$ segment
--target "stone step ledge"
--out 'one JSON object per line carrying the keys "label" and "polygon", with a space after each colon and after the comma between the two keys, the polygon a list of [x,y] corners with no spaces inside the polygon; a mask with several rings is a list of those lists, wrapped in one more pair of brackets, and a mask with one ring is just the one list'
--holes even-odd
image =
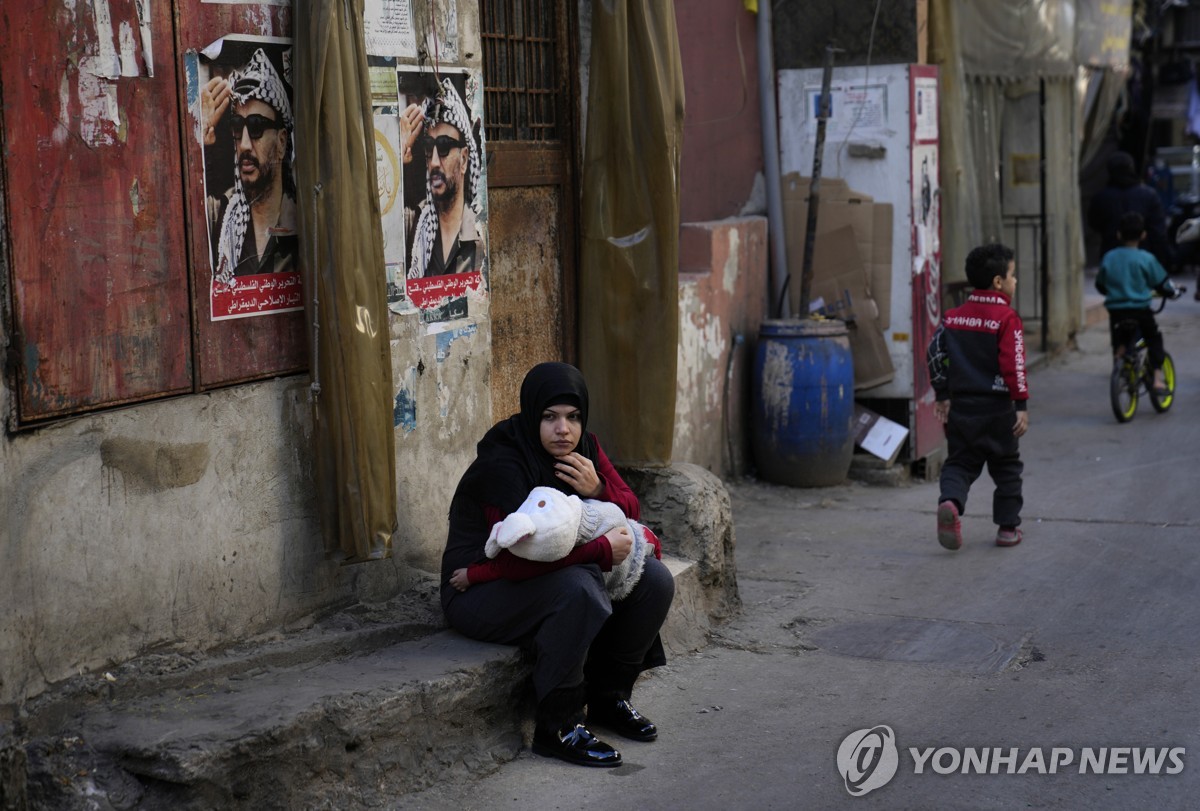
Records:
{"label": "stone step ledge", "polygon": [[[33,806],[64,809],[112,807],[191,809],[368,806],[450,779],[470,779],[487,773],[519,755],[532,735],[533,699],[529,663],[517,648],[472,641],[448,629],[333,659],[257,665],[252,669],[233,673],[217,669],[149,695],[95,705],[25,746],[27,794]],[[676,596],[662,635],[666,648],[674,656],[706,645],[710,621],[705,594],[694,562],[663,556],[676,581]]]}

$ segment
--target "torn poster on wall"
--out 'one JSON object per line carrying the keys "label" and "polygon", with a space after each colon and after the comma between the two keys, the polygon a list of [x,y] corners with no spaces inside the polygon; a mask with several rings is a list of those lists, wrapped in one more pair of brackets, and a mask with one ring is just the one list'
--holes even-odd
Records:
{"label": "torn poster on wall", "polygon": [[405,228],[403,174],[398,148],[400,137],[399,121],[395,107],[375,109],[374,130],[377,178],[383,241],[388,306],[395,312],[398,306],[404,310],[405,288]]}
{"label": "torn poster on wall", "polygon": [[[129,8],[119,7],[115,14],[106,0],[96,0],[91,16],[94,36],[84,37],[82,51],[71,58],[78,68],[77,86],[73,88],[65,76],[59,87],[59,120],[64,123],[54,133],[55,144],[61,144],[69,132],[65,122],[72,122],[72,90],[77,94],[80,107],[79,137],[92,147],[115,146],[127,141],[127,123],[119,100],[118,83],[122,78],[154,77],[153,41],[149,11],[144,2],[138,2],[134,16]],[[81,13],[80,23],[88,17]]]}
{"label": "torn poster on wall", "polygon": [[468,318],[468,292],[478,292],[482,284],[482,277],[479,272],[468,273],[452,274],[408,280],[407,289],[409,298],[421,313],[422,322],[431,323]]}
{"label": "torn poster on wall", "polygon": [[437,364],[442,364],[450,357],[452,344],[459,339],[474,336],[478,331],[478,325],[473,323],[461,327],[450,329],[445,329],[436,333],[435,337],[436,345],[435,359]]}
{"label": "torn poster on wall", "polygon": [[374,119],[377,176],[385,266],[386,297],[389,310],[397,314],[414,313],[415,309],[406,296],[406,246],[407,225],[405,200],[417,191],[406,189],[403,163],[411,159],[411,147],[406,149],[401,132],[399,112],[400,96],[396,57],[370,55],[368,59],[368,74]]}
{"label": "torn poster on wall", "polygon": [[401,373],[399,388],[395,396],[393,414],[394,428],[403,427],[406,433],[416,430],[416,397],[418,370],[415,366],[409,366],[405,372]]}
{"label": "torn poster on wall", "polygon": [[188,56],[196,61],[197,97],[188,101],[197,121],[203,152],[205,198],[211,268],[210,307],[212,320],[256,316],[302,309],[293,160],[295,131],[292,106],[291,39],[229,35]]}

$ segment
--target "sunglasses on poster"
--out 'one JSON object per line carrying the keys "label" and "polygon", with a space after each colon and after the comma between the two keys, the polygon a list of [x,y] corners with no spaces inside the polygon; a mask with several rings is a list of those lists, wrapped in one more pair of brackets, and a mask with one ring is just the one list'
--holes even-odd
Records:
{"label": "sunglasses on poster", "polygon": [[444,159],[453,148],[461,148],[466,146],[466,141],[462,139],[456,139],[446,135],[442,135],[435,138],[424,134],[419,140],[419,145],[424,151],[427,157],[431,157],[435,146],[439,156]]}
{"label": "sunglasses on poster", "polygon": [[282,127],[282,123],[262,115],[254,114],[245,117],[235,114],[231,118],[230,125],[231,133],[234,139],[239,141],[242,136],[243,129],[247,129],[252,140],[259,140],[268,129],[278,129]]}

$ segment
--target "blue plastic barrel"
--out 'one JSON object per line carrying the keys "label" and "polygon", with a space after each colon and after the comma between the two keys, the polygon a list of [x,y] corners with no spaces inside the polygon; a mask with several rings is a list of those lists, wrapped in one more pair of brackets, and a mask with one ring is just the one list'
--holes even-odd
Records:
{"label": "blue plastic barrel", "polygon": [[853,362],[846,325],[838,320],[786,319],[762,322],[754,362],[751,425],[751,444],[760,478],[770,482],[801,487],[831,486],[846,481],[853,452],[853,417],[854,405]]}

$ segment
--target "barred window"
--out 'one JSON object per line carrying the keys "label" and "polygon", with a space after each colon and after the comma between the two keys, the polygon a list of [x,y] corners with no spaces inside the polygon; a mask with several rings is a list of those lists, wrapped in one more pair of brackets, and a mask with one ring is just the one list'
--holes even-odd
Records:
{"label": "barred window", "polygon": [[556,0],[483,0],[481,5],[485,98],[485,124],[488,141],[553,141],[561,138],[559,103],[563,72],[558,60],[558,45],[565,29],[561,15],[566,14]]}

